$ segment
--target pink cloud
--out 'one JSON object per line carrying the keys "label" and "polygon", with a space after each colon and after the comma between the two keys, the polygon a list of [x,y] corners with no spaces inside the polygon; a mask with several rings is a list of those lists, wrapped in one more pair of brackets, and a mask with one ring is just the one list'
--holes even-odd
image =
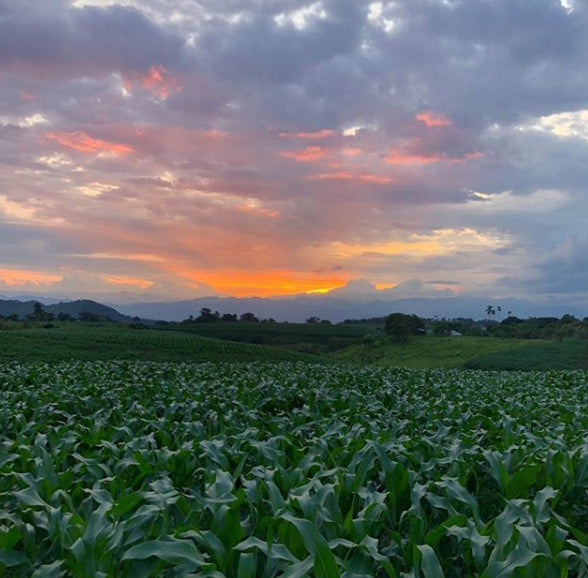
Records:
{"label": "pink cloud", "polygon": [[446,159],[446,156],[438,153],[432,154],[407,153],[403,152],[397,148],[393,148],[385,158],[385,162],[391,164],[425,164],[438,162]]}
{"label": "pink cloud", "polygon": [[309,146],[300,151],[285,151],[280,153],[280,157],[281,156],[285,158],[290,158],[300,162],[315,162],[323,158],[328,154],[326,150],[322,147],[318,146]]}
{"label": "pink cloud", "polygon": [[80,131],[67,132],[63,131],[59,132],[52,132],[44,134],[46,139],[52,140],[65,147],[77,151],[91,153],[108,152],[116,154],[125,154],[133,152],[135,150],[128,145],[94,138],[84,132]]}
{"label": "pink cloud", "polygon": [[418,150],[421,146],[421,141],[415,138],[408,146],[391,148],[388,154],[384,157],[384,161],[389,164],[410,165],[426,164],[442,162],[457,163],[477,158],[481,156],[480,151],[474,151],[467,153],[462,156],[451,156],[445,152],[422,152]]}
{"label": "pink cloud", "polygon": [[280,212],[276,210],[273,210],[262,207],[247,205],[242,205],[237,208],[241,211],[246,213],[250,213],[269,218],[274,218],[279,216]]}
{"label": "pink cloud", "polygon": [[451,126],[452,124],[451,120],[444,115],[436,114],[431,111],[425,111],[415,115],[415,119],[420,122],[425,124],[428,128],[435,127]]}
{"label": "pink cloud", "polygon": [[217,139],[221,139],[226,137],[230,135],[228,134],[230,133],[218,130],[210,130],[206,131],[200,131],[199,136],[203,138]]}
{"label": "pink cloud", "polygon": [[347,171],[338,171],[340,172],[322,173],[310,176],[309,179],[323,181],[335,180],[350,181],[355,181],[379,184],[388,184],[394,180],[390,177],[368,173],[363,173],[357,174]]}
{"label": "pink cloud", "polygon": [[292,133],[286,132],[279,133],[279,137],[283,138],[300,139],[315,140],[319,140],[334,136],[339,134],[338,132],[333,130],[327,129],[323,129],[323,130],[311,132],[296,132]]}
{"label": "pink cloud", "polygon": [[356,156],[363,154],[363,150],[361,148],[355,147],[346,147],[341,150],[341,153],[345,156],[353,157]]}
{"label": "pink cloud", "polygon": [[24,91],[21,91],[20,96],[22,100],[30,102],[36,100],[38,96],[31,92],[22,90]]}
{"label": "pink cloud", "polygon": [[182,87],[178,80],[169,74],[165,67],[161,66],[152,66],[147,73],[137,78],[127,77],[123,79],[125,88],[130,92],[138,85],[146,91],[151,93],[159,98],[163,100],[167,99],[172,93],[181,91]]}
{"label": "pink cloud", "polygon": [[384,176],[366,173],[358,175],[358,178],[360,181],[379,184],[388,184],[394,180],[390,177]]}

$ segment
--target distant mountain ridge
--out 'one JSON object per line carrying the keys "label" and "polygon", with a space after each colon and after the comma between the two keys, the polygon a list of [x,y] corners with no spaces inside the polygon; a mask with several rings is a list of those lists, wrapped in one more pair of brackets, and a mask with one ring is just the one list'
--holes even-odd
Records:
{"label": "distant mountain ridge", "polygon": [[205,297],[182,301],[127,304],[118,306],[120,311],[133,317],[156,320],[180,321],[192,315],[197,316],[203,307],[222,313],[235,313],[239,315],[248,312],[254,313],[258,318],[272,318],[278,321],[303,322],[308,318],[314,316],[334,322],[340,322],[346,319],[359,319],[385,316],[393,312],[409,313],[428,318],[461,318],[486,319],[486,307],[491,303],[502,307],[501,315],[493,316],[494,320],[499,321],[507,316],[509,310],[514,315],[522,318],[536,316],[560,316],[566,313],[582,318],[588,314],[588,310],[579,306],[544,303],[534,303],[519,299],[505,299],[497,300],[468,296],[428,298],[424,297],[389,299],[382,299],[367,297],[356,299],[343,296],[327,295],[298,295],[290,297],[262,298]]}
{"label": "distant mountain ridge", "polygon": [[87,299],[47,304],[44,304],[42,299],[22,301],[16,300],[2,300],[0,302],[0,315],[5,317],[16,314],[20,319],[24,319],[29,314],[33,313],[36,301],[42,303],[44,310],[57,316],[60,313],[68,314],[77,319],[81,313],[91,313],[98,316],[104,316],[114,321],[120,322],[133,320],[132,318],[121,313],[112,307]]}
{"label": "distant mountain ridge", "polygon": [[83,311],[107,317],[114,321],[131,322],[137,317],[146,320],[182,321],[192,316],[197,317],[203,307],[222,313],[241,314],[251,312],[261,319],[273,318],[277,321],[302,322],[311,317],[329,320],[336,323],[349,319],[364,319],[385,316],[393,312],[409,313],[428,318],[462,318],[485,319],[488,304],[501,305],[501,314],[491,317],[498,322],[510,313],[521,318],[547,316],[560,317],[564,314],[570,314],[581,319],[588,315],[588,309],[578,305],[563,305],[547,302],[536,303],[519,299],[492,299],[475,296],[391,298],[378,295],[348,295],[336,294],[301,294],[292,296],[268,298],[253,297],[245,298],[212,296],[172,302],[141,302],[111,306],[89,299],[80,299],[55,303],[42,297],[23,301],[15,299],[0,299],[0,315],[5,316],[16,314],[22,319],[33,312],[35,301],[41,302],[45,310],[56,315],[62,312],[77,318]]}

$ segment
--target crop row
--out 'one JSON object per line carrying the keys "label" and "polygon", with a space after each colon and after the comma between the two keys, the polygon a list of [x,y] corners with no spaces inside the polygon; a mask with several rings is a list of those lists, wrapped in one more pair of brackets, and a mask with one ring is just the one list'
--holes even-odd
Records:
{"label": "crop row", "polygon": [[136,362],[6,364],[0,371],[0,576],[189,576],[262,577],[479,576],[588,576],[588,397],[584,372],[520,373],[389,370],[292,364],[184,364]]}

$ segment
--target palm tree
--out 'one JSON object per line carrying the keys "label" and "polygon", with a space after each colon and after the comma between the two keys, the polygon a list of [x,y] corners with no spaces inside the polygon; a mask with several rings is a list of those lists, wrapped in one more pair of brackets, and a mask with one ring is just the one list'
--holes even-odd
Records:
{"label": "palm tree", "polygon": [[496,314],[496,310],[493,305],[488,305],[486,308],[486,313],[490,318],[490,316],[494,316]]}

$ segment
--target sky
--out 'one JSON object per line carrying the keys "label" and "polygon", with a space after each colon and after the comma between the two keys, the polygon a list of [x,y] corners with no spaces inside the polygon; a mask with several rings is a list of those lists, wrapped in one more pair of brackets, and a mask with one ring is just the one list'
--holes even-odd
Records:
{"label": "sky", "polygon": [[491,295],[588,304],[588,4],[585,0],[318,0],[0,0],[0,293],[172,300],[209,295],[268,296],[360,288],[400,296]]}

